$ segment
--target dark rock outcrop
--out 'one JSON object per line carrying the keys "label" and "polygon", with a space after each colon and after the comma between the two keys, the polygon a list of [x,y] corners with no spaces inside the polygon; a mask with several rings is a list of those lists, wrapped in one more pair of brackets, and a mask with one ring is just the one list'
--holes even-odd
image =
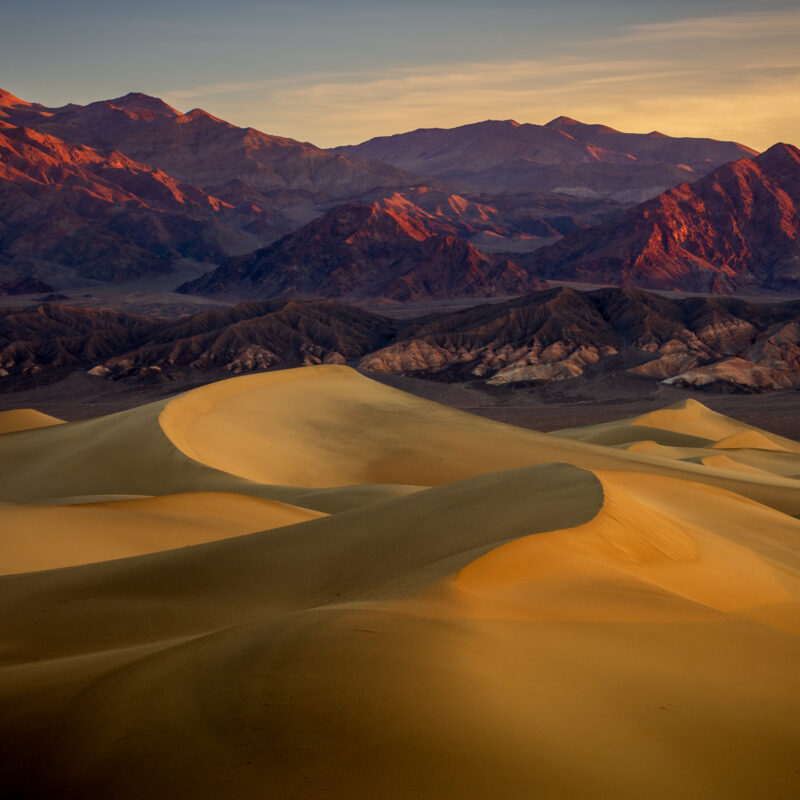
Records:
{"label": "dark rock outcrop", "polygon": [[0,282],[0,296],[7,295],[23,295],[33,293],[52,293],[53,289],[50,285],[45,282],[38,279],[27,277],[23,277]]}

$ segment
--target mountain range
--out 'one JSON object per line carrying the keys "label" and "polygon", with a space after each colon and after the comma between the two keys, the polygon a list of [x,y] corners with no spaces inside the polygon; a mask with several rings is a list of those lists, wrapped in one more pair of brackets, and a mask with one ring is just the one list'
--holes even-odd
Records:
{"label": "mountain range", "polygon": [[469,190],[495,193],[503,191],[529,191],[531,187],[581,197],[608,197],[625,202],[645,200],[682,181],[696,179],[722,163],[753,155],[757,152],[737,143],[702,139],[673,138],[657,132],[646,134],[623,133],[602,125],[588,125],[566,117],[558,117],[545,125],[521,124],[513,120],[480,122],[451,129],[422,129],[392,136],[375,138],[361,144],[336,148],[334,152],[355,156],[379,159],[402,169],[452,182]]}
{"label": "mountain range", "polygon": [[249,252],[293,229],[317,214],[314,203],[325,203],[379,186],[407,185],[412,178],[386,164],[330,154],[314,146],[237,127],[198,110],[183,115],[156,98],[134,93],[108,101],[50,109],[28,103],[5,92],[0,93],[0,205],[3,221],[0,230],[0,251],[5,267],[51,274],[69,267],[81,278],[122,281],[170,271],[181,257],[214,264],[231,255]]}
{"label": "mountain range", "polygon": [[519,260],[538,275],[586,282],[623,284],[714,293],[757,292],[763,288],[797,291],[800,286],[800,150],[790,145],[777,144],[755,158],[743,158],[723,166],[692,184],[684,183],[596,227],[575,233],[553,245]]}
{"label": "mountain range", "polygon": [[220,374],[323,363],[353,363],[368,371],[427,377],[445,381],[476,381],[498,387],[619,375],[647,382],[660,380],[691,387],[751,392],[800,386],[800,301],[758,304],[730,297],[670,299],[632,288],[613,288],[584,292],[558,287],[510,300],[398,321],[332,300],[280,300],[253,302],[170,320],[47,304],[18,311],[0,309],[0,373],[13,382],[14,377],[37,375],[56,379],[77,368],[102,378],[165,382],[194,375],[205,382]]}
{"label": "mountain range", "polygon": [[[464,229],[439,206],[435,214],[428,213],[397,193],[362,209],[358,225],[340,223],[353,218],[355,206],[338,208],[264,250],[223,263],[217,270],[181,287],[180,291],[210,294],[235,290],[246,297],[303,296],[378,296],[396,300],[526,293],[545,280],[634,286],[715,294],[797,291],[800,286],[800,149],[779,143],[760,155],[728,163],[692,184],[684,183],[594,226],[571,231],[554,244],[529,253],[482,256],[455,236]],[[484,221],[500,225],[492,207],[466,201],[456,208]],[[432,260],[429,246],[433,241],[442,242]],[[429,243],[415,242],[410,255],[406,245],[416,239]],[[468,276],[470,280],[454,279],[454,274]],[[460,254],[461,260],[454,268],[454,257]],[[398,276],[403,276],[403,287],[397,285]]]}
{"label": "mountain range", "polygon": [[[160,99],[137,93],[96,103],[49,108],[0,92],[0,284],[16,286],[20,280],[39,281],[57,291],[97,281],[122,282],[169,274],[178,267],[196,277],[182,283],[181,291],[215,294],[238,300],[275,297],[289,292],[304,296],[376,297],[395,301],[518,294],[542,287],[542,280],[637,285],[663,289],[719,293],[793,290],[797,283],[797,151],[787,145],[759,156],[743,145],[706,139],[677,139],[658,133],[630,134],[561,117],[543,126],[492,120],[452,129],[419,130],[326,151],[310,144],[235,126],[198,109],[183,114]],[[340,235],[350,225],[358,236]]]}

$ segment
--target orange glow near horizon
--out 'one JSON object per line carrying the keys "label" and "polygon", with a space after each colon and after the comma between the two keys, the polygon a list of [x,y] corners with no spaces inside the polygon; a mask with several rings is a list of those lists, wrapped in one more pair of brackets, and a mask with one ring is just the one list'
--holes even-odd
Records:
{"label": "orange glow near horizon", "polygon": [[[635,65],[604,66],[588,64],[581,74],[533,88],[524,78],[525,64],[494,65],[488,79],[485,65],[463,66],[449,75],[443,72],[397,75],[360,82],[320,78],[279,87],[262,86],[218,93],[213,87],[190,98],[177,91],[165,97],[174,104],[201,104],[216,115],[237,124],[327,147],[358,143],[367,139],[427,127],[452,127],[488,119],[511,119],[542,124],[563,114],[588,123],[600,123],[628,132],[658,131],[671,136],[707,137],[736,141],[762,151],[778,141],[800,144],[800,74],[789,79],[758,80],[749,85],[724,86],[715,91],[686,89],[676,73],[627,75],[624,70],[635,72]],[[529,64],[530,82],[541,80],[542,65]],[[595,71],[605,71],[603,89],[599,90]]]}
{"label": "orange glow near horizon", "polygon": [[265,131],[330,147],[425,127],[452,127],[488,119],[510,119],[541,124],[562,115],[631,132],[660,131],[671,136],[691,136],[735,140],[762,151],[779,140],[800,145],[800,15],[800,11],[762,12],[625,27],[618,37],[569,42],[557,58],[470,61],[385,67],[378,63],[372,71],[304,73],[285,78],[213,84],[162,92],[168,102],[187,108],[198,105],[238,125],[251,125]]}

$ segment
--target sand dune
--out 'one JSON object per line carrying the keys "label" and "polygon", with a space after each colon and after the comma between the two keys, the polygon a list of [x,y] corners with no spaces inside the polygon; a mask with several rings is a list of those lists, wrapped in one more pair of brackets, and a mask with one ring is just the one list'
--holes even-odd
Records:
{"label": "sand dune", "polygon": [[765,475],[776,474],[776,473],[743,462],[743,461],[723,455],[710,455],[699,458],[701,464],[707,466],[720,469],[729,469]]}
{"label": "sand dune", "polygon": [[[620,447],[593,443],[599,429],[550,437],[442,408],[374,383],[343,367],[323,367],[236,378],[121,415],[0,437],[4,564],[15,573],[1,577],[0,730],[7,754],[0,769],[4,794],[23,797],[366,798],[709,798],[791,797],[799,787],[795,754],[800,737],[800,521],[795,518],[800,483],[768,469],[798,458],[797,444],[779,440],[780,451],[754,448],[753,429],[694,405],[616,424]],[[84,502],[95,495],[154,495],[110,502]],[[739,435],[730,449],[712,445]]]}
{"label": "sand dune", "polygon": [[687,399],[672,406],[642,415],[632,420],[631,425],[650,427],[682,434],[717,440],[748,430],[755,430],[749,426],[711,410],[695,400]]}
{"label": "sand dune", "polygon": [[706,447],[670,447],[657,444],[651,440],[631,443],[625,447],[626,452],[636,453],[689,463],[702,463],[707,466],[724,468],[734,462],[744,467],[745,471],[756,472],[767,475],[791,477],[800,473],[800,455],[778,451],[769,451],[761,449],[728,449],[723,453],[712,446]]}
{"label": "sand dune", "polygon": [[780,437],[756,430],[745,430],[730,435],[719,440],[712,446],[716,449],[752,449],[783,452],[800,452],[798,448],[792,442],[788,448]]}
{"label": "sand dune", "polygon": [[[636,469],[718,485],[792,513],[800,513],[800,498],[797,483],[754,475],[737,478],[689,463],[677,464],[514,427],[447,408],[369,380],[344,366],[325,366],[254,375],[214,384],[178,397],[165,405],[158,418],[163,432],[178,449],[197,463],[257,482],[293,486],[334,486],[360,484],[436,485],[484,473],[535,464],[563,461],[589,469]],[[748,427],[702,407],[712,420],[726,421],[736,431]],[[691,441],[711,442],[691,435]]]}
{"label": "sand dune", "polygon": [[[633,469],[704,482],[739,493],[792,514],[800,514],[798,483],[781,477],[730,472],[516,428],[439,405],[371,381],[345,366],[320,366],[246,376],[205,386],[174,398],[100,418],[0,438],[0,499],[12,502],[35,502],[76,495],[162,495],[196,490],[246,493],[324,511],[410,491],[419,486],[432,486],[494,471],[563,460],[587,469]],[[333,500],[330,491],[317,496],[323,505],[312,505],[307,489],[371,486],[354,494],[351,488]]]}
{"label": "sand dune", "polygon": [[[591,521],[572,530],[568,537],[552,534],[518,539],[473,562],[459,575],[458,586],[477,584],[482,594],[489,585],[497,595],[514,598],[525,617],[535,613],[537,605],[547,620],[554,611],[557,619],[634,621],[640,617],[652,620],[657,607],[663,621],[717,618],[710,610],[746,615],[768,608],[777,624],[800,632],[797,615],[800,594],[800,552],[796,549],[800,523],[795,519],[716,488],[635,473],[598,472],[603,491],[603,506]],[[602,602],[581,590],[614,581],[613,591]],[[481,599],[480,614],[492,613],[492,607]],[[646,590],[651,591],[650,597],[631,597]],[[782,572],[788,562],[793,571]],[[526,592],[520,604],[520,590]]]}
{"label": "sand dune", "polygon": [[[390,484],[342,487],[341,491],[333,493],[321,487],[265,485],[206,466],[184,455],[165,435],[159,424],[159,414],[177,400],[157,402],[103,417],[0,438],[0,501],[19,503],[68,502],[71,497],[106,499],[160,495],[199,491],[237,493],[281,501],[322,511],[341,510],[414,491],[418,487]],[[240,448],[247,450],[246,427],[241,432]],[[229,442],[228,448],[236,452],[237,442]]]}
{"label": "sand dune", "polygon": [[14,409],[6,411],[0,411],[0,434],[3,434],[61,424],[64,421],[33,409]]}
{"label": "sand dune", "polygon": [[800,453],[800,444],[735,420],[713,411],[693,399],[686,399],[666,408],[635,417],[614,422],[553,432],[556,436],[608,445],[619,445],[648,440],[664,446],[700,446],[718,443],[724,448],[729,441],[731,447],[741,448],[754,447],[765,449]]}
{"label": "sand dune", "polygon": [[197,492],[141,499],[31,506],[27,505],[0,504],[0,572],[4,574],[51,569],[166,550],[283,526],[321,516],[320,512],[240,494]]}

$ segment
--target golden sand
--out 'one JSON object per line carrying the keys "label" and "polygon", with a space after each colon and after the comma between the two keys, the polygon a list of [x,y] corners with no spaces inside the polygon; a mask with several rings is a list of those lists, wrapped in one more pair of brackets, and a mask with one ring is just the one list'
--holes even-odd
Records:
{"label": "golden sand", "polygon": [[3,434],[62,424],[64,421],[33,409],[15,409],[0,412],[0,434]]}
{"label": "golden sand", "polygon": [[0,547],[8,574],[0,579],[3,612],[0,660],[0,731],[6,752],[0,772],[6,796],[85,798],[431,798],[789,798],[800,793],[796,756],[800,742],[800,523],[799,447],[692,403],[621,423],[553,436],[522,430],[447,409],[374,383],[343,367],[316,367],[232,379],[123,414],[0,437]]}
{"label": "golden sand", "polygon": [[85,502],[60,505],[30,505],[0,504],[0,575],[63,567],[172,549],[288,525],[322,516],[320,512],[246,495],[227,493],[197,492],[138,499],[101,502]]}

